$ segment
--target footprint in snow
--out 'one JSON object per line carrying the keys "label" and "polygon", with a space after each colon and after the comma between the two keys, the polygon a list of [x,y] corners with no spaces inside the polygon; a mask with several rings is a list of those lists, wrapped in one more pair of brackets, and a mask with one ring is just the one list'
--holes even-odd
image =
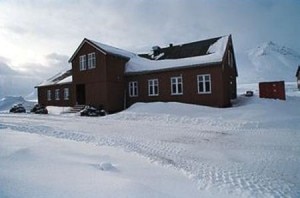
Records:
{"label": "footprint in snow", "polygon": [[103,171],[116,171],[117,170],[116,167],[109,162],[101,162],[101,163],[97,165],[97,168]]}

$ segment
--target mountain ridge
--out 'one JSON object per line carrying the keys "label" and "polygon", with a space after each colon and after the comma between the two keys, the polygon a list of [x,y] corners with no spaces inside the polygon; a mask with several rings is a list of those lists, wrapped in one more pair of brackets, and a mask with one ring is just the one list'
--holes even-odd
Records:
{"label": "mountain ridge", "polygon": [[261,44],[254,48],[238,53],[237,60],[238,62],[239,80],[240,83],[256,83],[262,81],[277,81],[282,80],[286,81],[291,82],[295,81],[295,74],[299,64],[300,64],[300,55],[297,51],[285,46],[279,45],[272,41],[268,41]]}

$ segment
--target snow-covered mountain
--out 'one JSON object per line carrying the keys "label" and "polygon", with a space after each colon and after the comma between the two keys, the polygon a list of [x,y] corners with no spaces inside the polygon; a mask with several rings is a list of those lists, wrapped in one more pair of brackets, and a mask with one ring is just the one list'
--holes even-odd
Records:
{"label": "snow-covered mountain", "polygon": [[237,52],[236,56],[238,66],[239,76],[239,83],[255,83],[261,81],[274,81],[283,80],[291,82],[296,80],[295,75],[297,69],[300,64],[300,53],[290,48],[283,46],[281,46],[271,41],[262,44],[256,47],[245,52]]}
{"label": "snow-covered mountain", "polygon": [[0,112],[4,112],[3,111],[7,112],[13,105],[18,104],[23,104],[23,105],[26,109],[28,111],[32,108],[35,103],[30,101],[25,100],[24,98],[20,96],[18,97],[10,96],[8,96],[1,99],[0,100]]}
{"label": "snow-covered mountain", "polygon": [[7,64],[2,62],[0,62],[0,99],[7,96],[22,96],[26,97],[26,96],[34,91],[34,87],[36,84],[42,80],[37,76],[32,75],[28,73],[21,72],[13,69]]}

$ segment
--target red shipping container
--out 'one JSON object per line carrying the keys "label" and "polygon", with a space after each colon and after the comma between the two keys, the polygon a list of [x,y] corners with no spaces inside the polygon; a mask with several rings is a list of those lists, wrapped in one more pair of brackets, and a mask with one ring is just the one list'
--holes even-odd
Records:
{"label": "red shipping container", "polygon": [[285,91],[285,86],[284,81],[275,81],[273,82],[260,82],[259,85],[259,94],[260,98],[268,98],[275,99],[286,100]]}

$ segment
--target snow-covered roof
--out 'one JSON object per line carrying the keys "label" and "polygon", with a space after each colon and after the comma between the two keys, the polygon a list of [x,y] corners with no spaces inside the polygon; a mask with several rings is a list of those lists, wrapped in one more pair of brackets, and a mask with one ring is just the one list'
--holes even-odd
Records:
{"label": "snow-covered roof", "polygon": [[124,57],[128,58],[132,58],[133,57],[137,55],[133,53],[125,50],[114,47],[98,42],[92,40],[88,40],[103,50],[108,53],[113,54]]}
{"label": "snow-covered roof", "polygon": [[72,62],[75,57],[76,56],[78,52],[85,43],[87,43],[91,45],[101,52],[106,55],[108,52],[108,54],[112,54],[123,57],[127,59],[129,59],[133,56],[135,56],[135,54],[131,52],[121,49],[114,47],[98,42],[85,38],[81,43],[79,46],[73,54],[69,60],[69,62]]}
{"label": "snow-covered roof", "polygon": [[141,57],[142,56],[137,56],[137,55],[130,58],[130,60],[126,63],[126,67],[125,72],[128,73],[142,72],[168,69],[180,67],[201,65],[214,63],[218,63],[222,61],[227,45],[229,37],[230,36],[223,36],[218,39],[213,43],[209,46],[205,54],[201,55],[183,58],[173,59],[153,60]]}
{"label": "snow-covered roof", "polygon": [[69,62],[71,62],[74,58],[77,53],[86,42],[93,46],[100,51],[105,54],[112,54],[126,58],[130,61],[126,62],[125,73],[131,73],[151,71],[168,69],[180,67],[195,66],[205,65],[214,63],[218,63],[222,61],[227,45],[230,35],[191,43],[190,43],[162,49],[162,50],[166,50],[155,57],[155,59],[148,58],[144,55],[140,55],[121,49],[114,47],[95,41],[85,38],[70,59]]}
{"label": "snow-covered roof", "polygon": [[42,83],[35,87],[40,87],[52,85],[65,84],[72,83],[72,70],[66,70],[68,71],[64,71],[60,72],[52,77],[42,82]]}

